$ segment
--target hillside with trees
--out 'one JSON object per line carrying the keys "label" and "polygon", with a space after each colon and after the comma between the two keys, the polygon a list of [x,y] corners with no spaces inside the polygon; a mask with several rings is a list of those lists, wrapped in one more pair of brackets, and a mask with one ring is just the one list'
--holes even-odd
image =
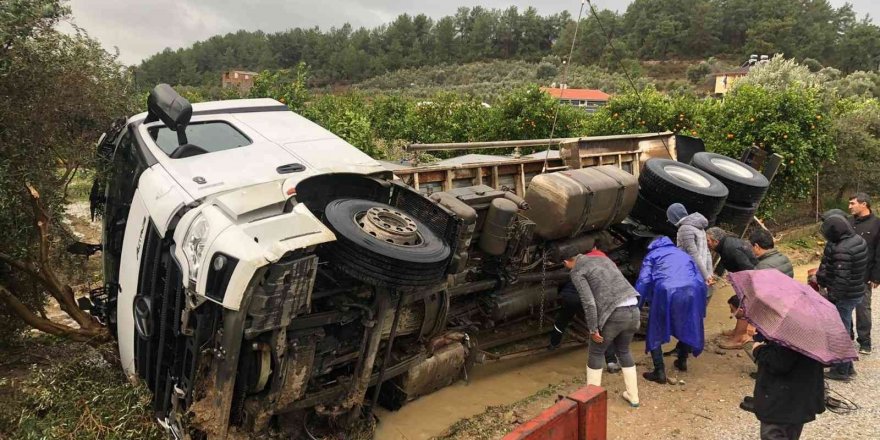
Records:
{"label": "hillside with trees", "polygon": [[[167,49],[143,61],[136,69],[136,80],[142,89],[160,82],[187,85],[217,84],[220,71],[231,68],[254,70],[293,68],[302,61],[311,67],[312,85],[349,84],[401,69],[494,60],[519,60],[535,63],[548,56],[567,57],[576,26],[575,20],[567,11],[542,16],[533,8],[488,9],[479,7],[459,8],[456,14],[435,19],[422,15],[401,14],[390,23],[371,29],[355,29],[348,24],[326,30],[296,28],[274,33],[241,31],[211,38],[177,50]],[[598,11],[599,21],[586,10],[580,25],[572,61],[576,64],[610,66],[616,59],[651,60],[697,60],[711,58],[745,59],[750,53],[765,54],[782,53],[791,58],[806,59],[847,72],[875,69],[880,63],[880,29],[867,18],[858,18],[850,5],[835,8],[826,0],[782,0],[771,2],[744,0],[635,0],[624,12]],[[614,41],[616,55],[608,48],[606,34]]]}

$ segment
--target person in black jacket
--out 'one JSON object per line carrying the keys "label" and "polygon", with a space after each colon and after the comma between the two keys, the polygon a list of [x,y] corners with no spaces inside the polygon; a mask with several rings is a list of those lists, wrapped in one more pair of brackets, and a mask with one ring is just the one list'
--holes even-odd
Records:
{"label": "person in black jacket", "polygon": [[[711,227],[706,232],[708,248],[719,255],[721,268],[729,272],[736,272],[755,269],[758,261],[753,252],[751,244],[737,237],[732,236],[722,229],[717,227]],[[738,318],[734,329],[722,333],[723,338],[719,343],[719,348],[726,349],[739,349],[747,341],[751,339],[752,330],[745,318]]]}
{"label": "person in black jacket", "polygon": [[[852,315],[855,308],[862,300],[865,294],[868,262],[868,246],[863,238],[857,234],[847,219],[839,215],[829,215],[822,224],[821,231],[827,241],[821,263],[816,275],[818,284],[826,289],[828,298],[837,308],[845,328],[851,333],[852,327]],[[855,373],[852,361],[835,365],[826,376],[828,379],[849,381]]]}
{"label": "person in black jacket", "polygon": [[752,251],[752,246],[747,242],[734,236],[732,236],[722,229],[717,227],[712,227],[707,230],[707,244],[710,249],[718,254],[723,269],[729,272],[737,272],[745,270],[753,270],[758,262]]}
{"label": "person in black jacket", "polygon": [[754,412],[760,423],[760,439],[765,440],[799,440],[804,423],[815,420],[816,415],[824,412],[825,408],[823,370],[822,364],[815,360],[793,350],[769,341],[765,343],[753,343],[752,355],[758,367],[758,374],[754,389]]}
{"label": "person in black jacket", "polygon": [[874,215],[871,209],[871,199],[867,194],[860,192],[853,195],[849,201],[849,210],[852,216],[850,221],[856,232],[866,241],[868,248],[867,286],[864,298],[856,308],[855,323],[858,336],[857,340],[859,344],[861,354],[870,354],[872,349],[871,336],[872,321],[871,314],[872,289],[880,286],[880,265],[878,261],[880,254],[876,249],[880,243],[880,219]]}

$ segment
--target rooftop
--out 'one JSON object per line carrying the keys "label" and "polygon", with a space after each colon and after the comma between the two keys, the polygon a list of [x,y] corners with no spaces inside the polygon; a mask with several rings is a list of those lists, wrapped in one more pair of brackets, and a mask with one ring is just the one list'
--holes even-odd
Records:
{"label": "rooftop", "polygon": [[600,90],[594,89],[555,88],[543,87],[541,89],[555,98],[559,99],[582,100],[605,101],[609,99],[610,95]]}

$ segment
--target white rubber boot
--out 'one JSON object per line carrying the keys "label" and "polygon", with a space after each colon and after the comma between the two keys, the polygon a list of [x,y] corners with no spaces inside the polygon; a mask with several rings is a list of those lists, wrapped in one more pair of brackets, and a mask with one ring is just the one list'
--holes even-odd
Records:
{"label": "white rubber boot", "polygon": [[639,407],[639,401],[636,366],[621,368],[626,390],[622,393],[622,397],[629,402],[632,407]]}
{"label": "white rubber boot", "polygon": [[592,369],[587,367],[586,371],[587,375],[587,385],[592,385],[601,386],[601,381],[603,372],[603,368],[597,369]]}

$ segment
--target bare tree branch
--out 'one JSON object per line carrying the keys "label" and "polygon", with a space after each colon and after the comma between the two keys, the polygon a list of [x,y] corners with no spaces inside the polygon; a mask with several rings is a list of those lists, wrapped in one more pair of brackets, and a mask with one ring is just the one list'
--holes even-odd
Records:
{"label": "bare tree branch", "polygon": [[4,286],[0,284],[0,300],[6,307],[27,324],[34,328],[49,334],[67,337],[73,340],[82,342],[99,343],[105,341],[109,338],[109,333],[105,328],[79,329],[64,325],[36,315]]}
{"label": "bare tree branch", "polygon": [[91,328],[101,325],[76,304],[74,293],[70,287],[60,281],[53,271],[50,263],[49,224],[49,216],[41,202],[39,192],[27,182],[26,187],[29,193],[35,219],[35,225],[38,232],[39,246],[39,274],[51,288],[47,290],[58,302],[61,309],[79,324],[82,328]]}
{"label": "bare tree branch", "polygon": [[62,197],[65,201],[68,196],[68,190],[69,186],[76,175],[79,169],[79,164],[74,164],[73,166],[68,168],[62,180],[65,182],[62,193]]}

